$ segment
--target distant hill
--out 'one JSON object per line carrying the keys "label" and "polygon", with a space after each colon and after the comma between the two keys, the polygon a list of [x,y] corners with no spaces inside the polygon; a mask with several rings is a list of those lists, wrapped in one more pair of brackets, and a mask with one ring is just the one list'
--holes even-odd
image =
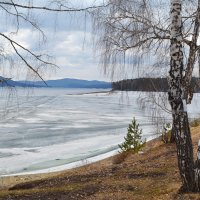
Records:
{"label": "distant hill", "polygon": [[[122,80],[117,82],[113,82],[112,84],[112,88],[113,90],[132,91],[142,91],[161,92],[167,92],[169,87],[168,88],[168,83],[166,78],[140,78],[136,79],[130,79]],[[192,80],[192,87],[194,92],[200,92],[199,79],[200,78],[193,77]]]}
{"label": "distant hill", "polygon": [[33,87],[35,86],[30,84],[28,85],[22,82],[14,81],[9,78],[7,78],[0,76],[0,87]]}
{"label": "distant hill", "polygon": [[94,80],[92,81],[76,79],[64,78],[66,79],[52,80],[48,80],[44,83],[43,81],[16,81],[8,80],[7,83],[5,83],[1,86],[9,85],[10,86],[29,87],[46,87],[65,88],[98,88],[105,89],[110,88],[112,87],[111,83],[107,82]]}

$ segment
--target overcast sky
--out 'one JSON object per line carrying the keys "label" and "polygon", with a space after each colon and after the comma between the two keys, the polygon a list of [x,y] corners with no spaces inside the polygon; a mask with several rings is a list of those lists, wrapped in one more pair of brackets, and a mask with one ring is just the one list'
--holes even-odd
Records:
{"label": "overcast sky", "polygon": [[[34,11],[31,15],[33,16],[40,26],[40,27],[44,32],[46,36],[45,44],[42,40],[41,37],[37,31],[33,31],[33,29],[29,26],[27,24],[21,23],[20,28],[17,35],[15,34],[10,36],[26,47],[37,52],[37,51],[41,50],[45,53],[51,55],[55,59],[56,63],[60,68],[56,70],[50,70],[45,77],[45,79],[73,78],[93,80],[110,80],[101,72],[103,71],[99,65],[99,60],[98,56],[95,56],[94,53],[91,30],[90,29],[90,22],[89,18],[85,19],[85,13],[54,13],[48,12]],[[8,34],[16,30],[15,26],[16,22],[15,20],[11,20],[4,16],[5,17],[1,17],[0,21],[3,26],[1,26],[1,32]],[[98,4],[101,0],[96,1],[92,0],[73,0],[73,6],[86,6],[92,4]],[[18,70],[18,73],[12,73],[12,79],[24,79],[24,77],[27,77],[25,72],[22,70]],[[42,3],[41,2],[42,1],[34,0],[32,1],[38,5]],[[23,0],[17,0],[15,2],[23,3]],[[5,73],[6,69],[1,73]],[[44,0],[44,2],[48,0]]]}
{"label": "overcast sky", "polygon": [[[99,64],[99,56],[94,54],[94,51],[92,38],[91,25],[89,17],[85,18],[85,12],[67,13],[59,13],[39,11],[33,11],[28,15],[37,22],[39,26],[44,32],[46,37],[45,42],[42,39],[41,35],[38,31],[34,31],[32,27],[20,20],[20,28],[17,34],[12,33],[17,31],[16,26],[17,23],[16,18],[12,18],[0,8],[0,32],[8,35],[19,43],[28,48],[36,53],[42,51],[42,53],[50,55],[59,67],[59,69],[44,70],[43,77],[46,79],[75,78],[93,80],[103,80],[110,81],[109,77],[103,74],[103,70]],[[168,73],[168,66],[164,69],[164,73],[161,68],[149,68],[150,64],[153,62],[154,58],[152,55],[150,58],[146,57],[141,67],[137,70],[129,69],[122,73],[119,70],[119,75],[116,79],[143,77],[150,74],[153,76],[161,76],[164,74]],[[0,76],[10,77],[15,80],[29,79],[30,75],[20,63],[11,64],[11,66],[17,66],[15,69],[6,67],[3,55],[0,60]],[[92,5],[97,5],[103,2],[105,0],[59,0],[61,1],[70,2],[69,7],[86,7]],[[15,58],[16,53],[12,50],[11,46],[5,44],[1,37],[0,42],[0,54],[3,46],[5,52]],[[48,4],[46,3],[54,0],[31,0],[35,5],[39,5],[43,6]],[[15,0],[14,2],[22,4],[23,2],[27,3],[29,0]],[[27,11],[23,9],[18,10],[22,13]]]}

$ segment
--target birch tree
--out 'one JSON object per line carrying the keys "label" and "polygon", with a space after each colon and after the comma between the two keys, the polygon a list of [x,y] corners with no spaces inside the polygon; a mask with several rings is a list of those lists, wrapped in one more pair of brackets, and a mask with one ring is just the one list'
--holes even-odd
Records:
{"label": "birch tree", "polygon": [[96,42],[100,48],[101,58],[101,63],[107,72],[113,77],[119,69],[126,68],[131,72],[131,67],[138,65],[142,67],[147,56],[154,57],[153,62],[149,64],[153,67],[157,66],[156,69],[163,66],[168,67],[168,72],[167,76],[169,85],[168,100],[171,106],[173,122],[173,127],[177,149],[178,165],[182,182],[182,191],[191,191],[200,192],[200,171],[198,165],[199,161],[194,162],[193,149],[187,111],[187,104],[192,102],[191,80],[193,72],[199,53],[200,46],[198,44],[200,21],[200,0],[189,1],[177,0],[164,1],[160,0],[108,0],[108,7],[104,9],[100,9],[93,14],[94,24],[94,33],[98,35]]}
{"label": "birch tree", "polygon": [[183,191],[193,191],[195,186],[194,164],[193,157],[193,151],[191,138],[189,125],[186,107],[185,91],[184,82],[184,77],[183,70],[184,72],[183,56],[183,52],[182,37],[183,39],[182,30],[182,21],[181,17],[182,5],[182,0],[171,0],[171,20],[170,57],[169,85],[169,101],[172,109],[173,123],[175,137],[177,148],[178,164],[180,172],[181,177],[183,182]]}

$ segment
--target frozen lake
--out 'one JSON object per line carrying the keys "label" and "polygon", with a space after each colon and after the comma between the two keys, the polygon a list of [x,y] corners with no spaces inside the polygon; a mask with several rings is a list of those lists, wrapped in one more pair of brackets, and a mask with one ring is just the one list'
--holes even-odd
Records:
{"label": "frozen lake", "polygon": [[[77,89],[73,90],[67,89],[43,89],[41,88],[32,90],[22,89],[10,92],[1,89],[0,110],[1,108],[0,135],[0,175],[6,175],[20,173],[33,173],[53,171],[59,170],[80,165],[85,159],[90,160],[100,159],[110,155],[117,151],[118,144],[122,142],[128,126],[134,115],[143,130],[143,137],[148,140],[155,137],[156,132],[150,117],[153,109],[145,110],[141,108],[141,99],[143,99],[144,94],[136,92],[121,93],[121,92],[108,93],[104,92],[100,93],[91,93],[99,90]],[[194,97],[194,104],[188,108],[192,118],[196,117],[200,117],[200,111],[198,101],[200,96],[196,94]],[[169,119],[170,121],[170,115],[164,114]]]}

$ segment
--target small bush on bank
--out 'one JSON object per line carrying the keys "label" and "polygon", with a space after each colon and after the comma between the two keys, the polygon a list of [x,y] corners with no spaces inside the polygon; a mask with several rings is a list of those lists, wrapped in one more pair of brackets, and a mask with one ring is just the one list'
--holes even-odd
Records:
{"label": "small bush on bank", "polygon": [[119,164],[123,163],[129,154],[129,152],[122,152],[114,156],[112,161],[114,165],[115,164]]}
{"label": "small bush on bank", "polygon": [[164,130],[162,134],[162,140],[165,144],[173,142],[172,141],[172,127],[170,123],[166,123],[163,127]]}

